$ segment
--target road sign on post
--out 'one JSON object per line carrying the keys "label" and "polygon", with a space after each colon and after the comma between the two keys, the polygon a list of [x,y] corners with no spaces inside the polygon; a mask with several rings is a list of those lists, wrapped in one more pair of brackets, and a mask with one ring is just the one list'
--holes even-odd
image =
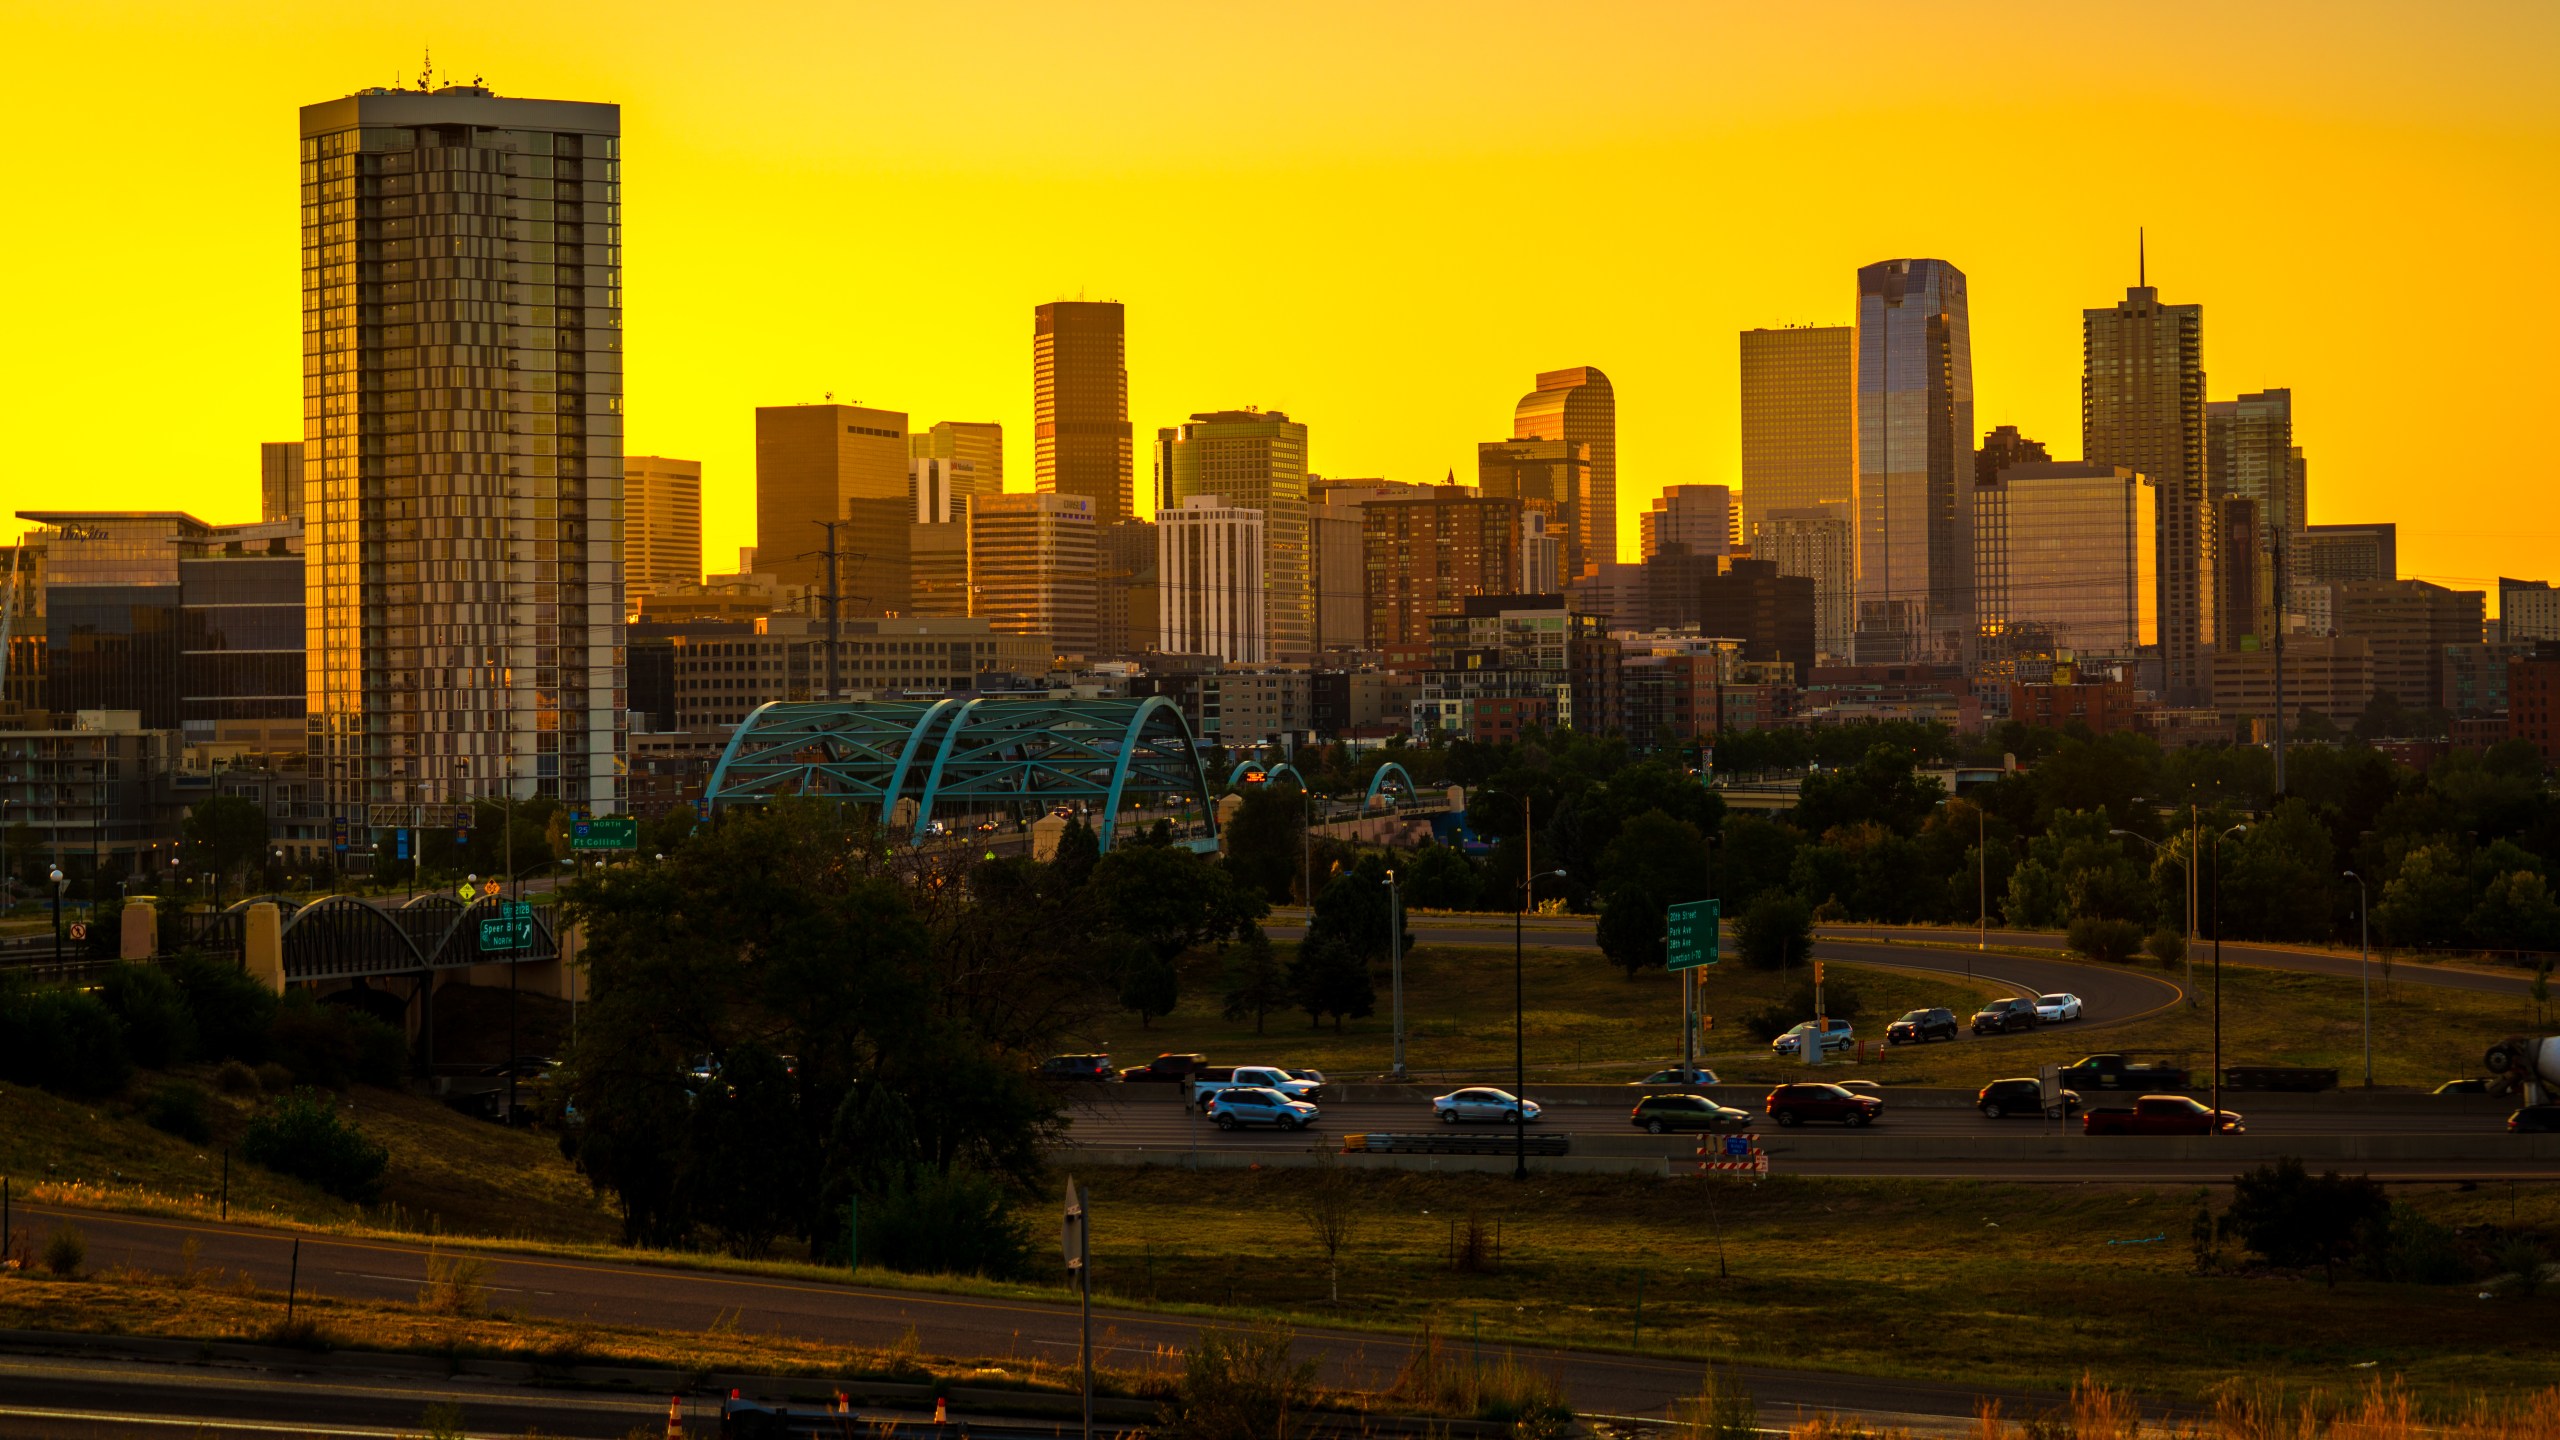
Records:
{"label": "road sign on post", "polygon": [[1673,905],[1668,908],[1666,958],[1668,970],[1677,972],[1719,963],[1720,900],[1710,899]]}
{"label": "road sign on post", "polygon": [[1083,1440],[1091,1440],[1093,1420],[1093,1378],[1090,1323],[1089,1231],[1087,1222],[1085,1193],[1070,1176],[1066,1182],[1062,1240],[1067,1268],[1074,1274],[1079,1296],[1080,1324],[1080,1357],[1082,1374]]}
{"label": "road sign on post", "polygon": [[572,850],[635,850],[638,844],[636,817],[615,815],[591,817],[577,821],[572,826],[570,840]]}
{"label": "road sign on post", "polygon": [[479,922],[479,948],[483,954],[530,948],[532,941],[534,925],[531,906],[523,901],[505,903],[496,913],[484,915]]}

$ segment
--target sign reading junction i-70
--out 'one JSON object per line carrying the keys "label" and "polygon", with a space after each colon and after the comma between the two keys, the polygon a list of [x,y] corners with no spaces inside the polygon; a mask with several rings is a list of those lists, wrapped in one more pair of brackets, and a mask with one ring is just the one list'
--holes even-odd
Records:
{"label": "sign reading junction i-70", "polygon": [[1677,971],[1715,965],[1719,960],[1720,900],[1711,899],[1668,906],[1666,956],[1668,970]]}

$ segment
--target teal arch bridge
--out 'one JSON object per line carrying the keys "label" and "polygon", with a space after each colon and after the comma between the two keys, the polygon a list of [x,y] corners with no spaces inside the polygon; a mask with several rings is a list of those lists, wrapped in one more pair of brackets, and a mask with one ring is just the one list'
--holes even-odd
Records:
{"label": "teal arch bridge", "polygon": [[1200,748],[1178,707],[1164,697],[1071,699],[984,696],[927,701],[771,702],[758,708],[740,725],[713,771],[704,799],[708,813],[791,795],[827,796],[865,806],[922,845],[941,827],[956,832],[967,817],[998,814],[1024,819],[1065,805],[1093,813],[1100,846],[1109,850],[1124,809],[1144,800],[1197,808],[1203,833],[1189,843],[1204,851],[1216,846],[1214,799]]}

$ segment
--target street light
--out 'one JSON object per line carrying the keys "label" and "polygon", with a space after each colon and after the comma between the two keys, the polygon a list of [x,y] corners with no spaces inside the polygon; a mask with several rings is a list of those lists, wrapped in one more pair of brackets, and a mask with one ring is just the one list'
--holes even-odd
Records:
{"label": "street light", "polygon": [[54,891],[52,904],[54,941],[54,960],[58,968],[62,962],[62,950],[63,932],[61,917],[61,905],[63,893],[67,885],[67,878],[57,864],[49,870],[49,878]]}
{"label": "street light", "polygon": [[2213,855],[2213,1048],[2212,1102],[2215,1115],[2207,1134],[2220,1135],[2219,1092],[2223,1077],[2222,1065],[2220,988],[2221,972],[2220,879],[2219,861],[2221,841],[2250,827],[2243,822],[2216,834]]}
{"label": "street light", "polygon": [[2359,927],[2360,973],[2363,991],[2364,1088],[2371,1090],[2373,1083],[2371,1036],[2370,973],[2368,918],[2369,900],[2366,881],[2354,871],[2344,871],[2343,876],[2356,882],[2359,893]]}
{"label": "street light", "polygon": [[1397,873],[1389,868],[1384,883],[1390,892],[1391,984],[1391,1006],[1393,1037],[1392,1075],[1395,1080],[1400,1082],[1406,1079],[1405,1052],[1405,1031],[1402,1001],[1401,966],[1401,908]]}
{"label": "street light", "polygon": [[2185,947],[2186,984],[2191,1007],[2195,1004],[2192,960],[2194,905],[2193,901],[2196,878],[2192,857],[2180,859],[2173,850],[2136,832],[2123,829],[2110,829],[2109,835],[2136,839],[2147,845],[2158,855],[2179,864],[2184,873],[2189,892],[2187,943]]}
{"label": "street light", "polygon": [[1538,878],[1564,878],[1566,871],[1557,869],[1527,876],[1524,881],[1521,907],[1515,911],[1515,1087],[1514,1091],[1515,1179],[1525,1181],[1528,1177],[1525,1161],[1525,1132],[1526,1122],[1524,1017],[1525,1007],[1523,932],[1525,912],[1534,902],[1534,887]]}

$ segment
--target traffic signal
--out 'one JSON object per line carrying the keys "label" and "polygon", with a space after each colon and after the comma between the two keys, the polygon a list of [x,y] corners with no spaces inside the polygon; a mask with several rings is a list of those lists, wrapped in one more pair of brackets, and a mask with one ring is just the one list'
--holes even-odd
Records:
{"label": "traffic signal", "polygon": [[1711,1013],[1701,1016],[1701,1030],[1706,1031],[1712,1031],[1716,1019]]}
{"label": "traffic signal", "polygon": [[1816,959],[1814,967],[1814,978],[1817,985],[1823,984],[1824,978],[1824,962]]}

